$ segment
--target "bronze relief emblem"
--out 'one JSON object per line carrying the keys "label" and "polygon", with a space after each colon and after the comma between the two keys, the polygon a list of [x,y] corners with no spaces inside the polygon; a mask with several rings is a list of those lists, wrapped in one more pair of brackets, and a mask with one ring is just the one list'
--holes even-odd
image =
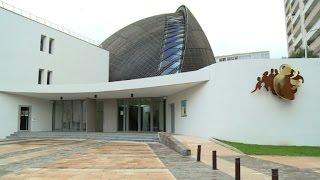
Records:
{"label": "bronze relief emblem", "polygon": [[295,98],[295,93],[297,92],[298,86],[299,88],[303,82],[304,84],[304,80],[299,71],[288,64],[282,64],[279,69],[271,69],[269,73],[269,71],[265,71],[262,76],[263,77],[257,77],[257,81],[258,81],[255,88],[251,93],[256,92],[254,91],[259,90],[264,86],[267,91],[269,91],[270,90],[273,94],[278,96],[284,99],[290,100],[294,100]]}

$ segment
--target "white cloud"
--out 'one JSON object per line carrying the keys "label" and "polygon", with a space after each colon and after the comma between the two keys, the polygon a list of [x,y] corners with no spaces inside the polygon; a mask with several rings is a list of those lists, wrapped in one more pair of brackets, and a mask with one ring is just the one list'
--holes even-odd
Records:
{"label": "white cloud", "polygon": [[92,0],[57,0],[53,1],[45,0],[30,0],[26,1],[16,0],[6,0],[6,2],[70,29],[75,32],[79,33],[97,41],[101,42],[118,30],[135,21],[154,15],[173,12],[182,4],[186,5],[191,11],[197,19],[205,32],[214,51],[215,55],[221,55],[235,53],[241,53],[255,51],[270,50],[272,58],[280,58],[287,55],[287,49],[285,31],[285,26],[284,7],[283,0],[134,0],[114,0],[110,1]]}

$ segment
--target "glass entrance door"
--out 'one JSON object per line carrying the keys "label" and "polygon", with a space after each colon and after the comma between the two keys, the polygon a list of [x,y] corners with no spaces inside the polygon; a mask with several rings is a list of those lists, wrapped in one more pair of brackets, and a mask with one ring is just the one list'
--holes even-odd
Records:
{"label": "glass entrance door", "polygon": [[144,132],[157,131],[164,131],[164,115],[163,102],[161,98],[132,98],[130,99],[122,99],[118,100],[118,131],[140,131]]}

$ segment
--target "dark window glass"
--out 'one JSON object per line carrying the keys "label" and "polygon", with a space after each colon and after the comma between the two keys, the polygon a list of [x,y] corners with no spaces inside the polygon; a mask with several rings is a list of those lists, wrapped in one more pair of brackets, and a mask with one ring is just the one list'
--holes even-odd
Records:
{"label": "dark window glass", "polygon": [[39,69],[38,76],[38,84],[42,84],[43,72],[44,70],[43,69]]}
{"label": "dark window glass", "polygon": [[49,43],[49,54],[52,54],[54,45],[54,39],[50,38]]}
{"label": "dark window glass", "polygon": [[41,34],[40,47],[40,51],[44,51],[45,42],[46,40],[46,36],[42,35]]}
{"label": "dark window glass", "polygon": [[47,74],[47,85],[51,84],[52,82],[52,71],[48,71]]}
{"label": "dark window glass", "polygon": [[181,56],[182,52],[182,50],[175,51],[177,50],[175,49],[169,49],[169,50],[164,52],[163,60],[164,58],[164,60],[170,57],[171,56],[176,55]]}
{"label": "dark window glass", "polygon": [[174,41],[176,42],[172,42],[170,43],[165,45],[164,50],[165,51],[176,46],[180,44],[183,44],[183,41]]}

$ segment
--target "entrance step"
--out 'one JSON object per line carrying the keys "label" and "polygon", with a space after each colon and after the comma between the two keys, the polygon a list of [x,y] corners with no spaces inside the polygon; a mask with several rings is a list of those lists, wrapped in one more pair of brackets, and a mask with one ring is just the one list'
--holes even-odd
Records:
{"label": "entrance step", "polygon": [[40,138],[61,139],[90,139],[99,140],[120,141],[128,141],[147,142],[159,142],[158,133],[136,133],[130,132],[126,133],[118,132],[113,133],[91,132],[58,132],[52,131],[54,132],[47,131],[35,132],[23,131],[19,131],[14,133],[7,137],[7,138],[12,139],[18,139],[33,138],[42,139]]}

